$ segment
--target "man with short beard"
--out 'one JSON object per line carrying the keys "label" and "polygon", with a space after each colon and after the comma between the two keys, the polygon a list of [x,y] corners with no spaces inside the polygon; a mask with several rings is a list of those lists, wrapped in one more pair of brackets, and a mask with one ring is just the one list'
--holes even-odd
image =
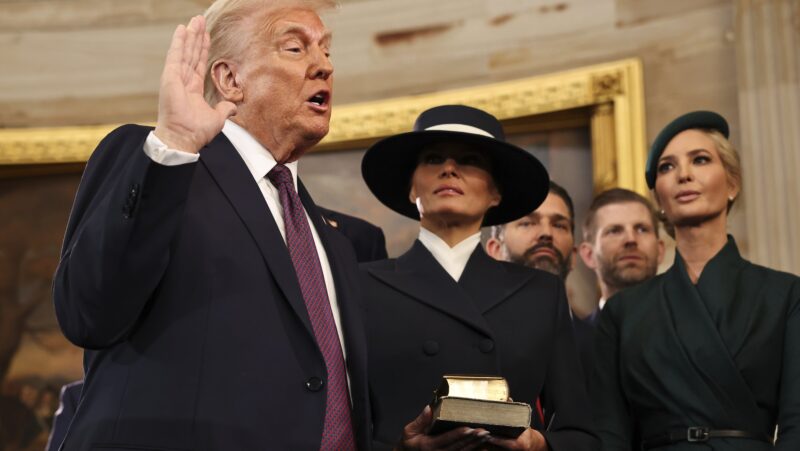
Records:
{"label": "man with short beard", "polygon": [[574,262],[574,209],[571,197],[563,187],[551,181],[548,195],[544,202],[536,210],[521,218],[506,224],[491,227],[491,236],[486,244],[487,253],[495,259],[512,262],[553,273],[565,280]]}
{"label": "man with short beard", "polygon": [[583,230],[584,239],[579,248],[579,253],[586,266],[595,271],[601,291],[598,307],[586,320],[593,325],[597,318],[599,311],[612,296],[622,289],[635,285],[656,275],[657,269],[664,257],[664,243],[659,237],[659,229],[655,212],[647,199],[632,191],[615,187],[602,193],[594,198],[586,217]]}
{"label": "man with short beard", "polygon": [[[509,261],[549,272],[558,276],[565,281],[574,263],[575,256],[574,237],[574,209],[572,199],[564,188],[550,180],[549,192],[545,200],[536,210],[517,220],[501,225],[491,226],[490,237],[486,243],[486,250],[489,255],[498,260]],[[587,377],[591,362],[591,338],[593,334],[593,327],[588,322],[573,315],[573,329],[578,351],[584,371]]]}

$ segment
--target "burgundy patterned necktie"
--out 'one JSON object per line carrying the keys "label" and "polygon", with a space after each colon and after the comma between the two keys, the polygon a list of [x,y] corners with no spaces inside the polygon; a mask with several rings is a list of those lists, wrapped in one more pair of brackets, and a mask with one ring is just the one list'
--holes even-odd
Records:
{"label": "burgundy patterned necktie", "polygon": [[299,196],[294,187],[292,174],[286,166],[278,164],[268,173],[268,178],[278,189],[285,225],[286,241],[316,339],[324,358],[327,370],[327,390],[325,420],[320,450],[351,450],[356,449],[351,421],[350,403],[347,384],[345,362],[328,296],[321,266],[311,230]]}

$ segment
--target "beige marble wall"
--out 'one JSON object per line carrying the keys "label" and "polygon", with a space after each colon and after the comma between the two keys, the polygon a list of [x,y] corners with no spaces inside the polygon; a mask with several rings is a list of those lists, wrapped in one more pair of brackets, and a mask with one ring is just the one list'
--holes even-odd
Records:
{"label": "beige marble wall", "polygon": [[[643,59],[646,96],[647,136],[651,140],[664,124],[682,112],[698,108],[716,109],[731,121],[734,144],[740,144],[739,107],[734,0],[404,0],[348,0],[326,18],[335,35],[336,100],[339,104],[507,80],[633,56]],[[153,120],[155,116],[158,76],[171,31],[177,22],[202,11],[211,0],[0,0],[0,60],[5,70],[0,71],[0,127],[88,124]],[[746,221],[747,204],[733,216],[732,227],[747,255],[749,246]]]}
{"label": "beige marble wall", "polygon": [[[326,19],[335,32],[336,100],[343,103],[512,79],[637,55],[644,60],[647,93],[648,135],[653,135],[664,122],[685,109],[703,106],[714,107],[737,121],[732,0],[686,0],[666,2],[653,0],[349,0]],[[0,58],[6,70],[0,71],[0,126],[83,124],[153,119],[160,64],[175,23],[203,10],[210,0],[1,0],[0,5]]]}
{"label": "beige marble wall", "polygon": [[800,197],[800,81],[800,0],[736,0],[736,25],[740,116],[742,120],[741,137],[745,184],[743,199],[745,203],[747,229],[751,246],[750,258],[755,262],[786,271],[800,273],[800,236],[797,232],[800,216],[798,201]]}

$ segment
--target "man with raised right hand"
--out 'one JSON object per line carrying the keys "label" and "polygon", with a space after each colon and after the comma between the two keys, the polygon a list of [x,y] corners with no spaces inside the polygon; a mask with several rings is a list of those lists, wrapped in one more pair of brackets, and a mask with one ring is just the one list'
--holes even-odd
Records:
{"label": "man with raised right hand", "polygon": [[161,78],[158,121],[155,130],[135,125],[121,126],[102,141],[87,164],[69,221],[53,292],[57,316],[66,337],[85,349],[85,382],[80,403],[61,449],[66,450],[234,450],[303,449],[343,450],[370,447],[364,342],[357,305],[355,257],[348,242],[325,222],[297,176],[297,160],[329,132],[333,68],[329,59],[330,35],[317,13],[334,2],[323,0],[216,0],[205,14],[176,29]]}

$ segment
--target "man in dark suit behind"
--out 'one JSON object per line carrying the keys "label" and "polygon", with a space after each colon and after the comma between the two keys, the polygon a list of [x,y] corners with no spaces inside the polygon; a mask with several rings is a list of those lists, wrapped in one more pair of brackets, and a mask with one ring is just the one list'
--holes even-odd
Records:
{"label": "man in dark suit behind", "polygon": [[106,136],[89,160],[70,217],[54,288],[55,311],[65,336],[85,349],[85,382],[80,402],[61,449],[190,450],[336,449],[367,448],[369,432],[364,343],[357,303],[355,256],[345,238],[328,226],[296,176],[297,160],[329,131],[333,66],[329,59],[330,35],[316,12],[333,2],[320,0],[217,0],[206,12],[175,31],[161,80],[156,130],[128,124]]}
{"label": "man in dark suit behind", "polygon": [[[511,262],[547,271],[558,276],[565,281],[574,264],[575,256],[574,230],[575,224],[574,206],[571,196],[563,187],[550,180],[549,192],[543,204],[538,208],[527,215],[509,223],[493,226],[490,230],[491,235],[486,244],[486,250],[489,255],[498,260]],[[576,343],[585,375],[590,367],[593,329],[590,324],[574,315],[570,312]]]}
{"label": "man in dark suit behind", "polygon": [[357,259],[359,263],[369,262],[388,258],[385,241],[385,237],[383,231],[378,227],[362,219],[342,213],[320,207],[318,208],[328,224],[335,228],[347,238],[351,243],[354,249]]}

